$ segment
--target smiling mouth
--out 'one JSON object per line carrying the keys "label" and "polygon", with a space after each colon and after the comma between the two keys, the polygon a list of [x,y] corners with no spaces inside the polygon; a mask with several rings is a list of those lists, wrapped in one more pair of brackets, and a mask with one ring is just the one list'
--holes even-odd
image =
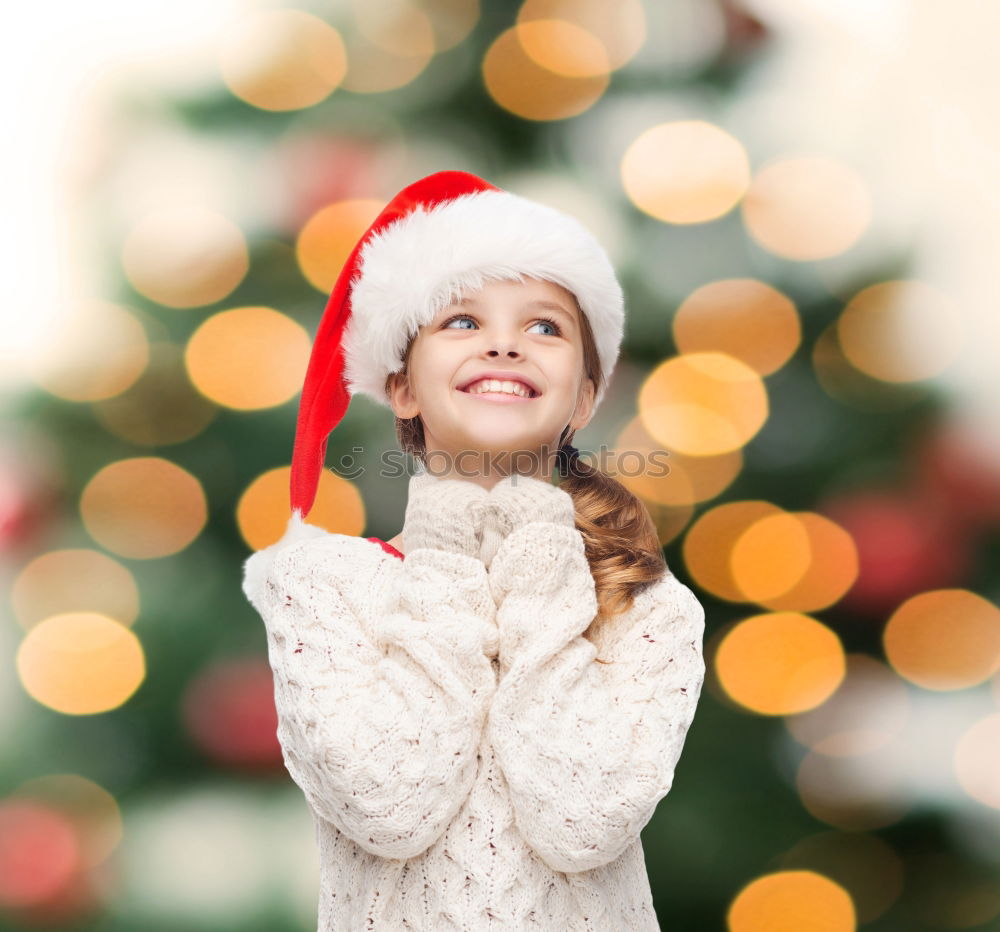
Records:
{"label": "smiling mouth", "polygon": [[529,396],[519,395],[515,393],[499,391],[480,391],[474,392],[462,389],[456,389],[461,393],[471,397],[490,401],[508,403],[525,403],[540,397],[540,393],[535,393]]}
{"label": "smiling mouth", "polygon": [[470,390],[478,383],[474,383],[466,388],[458,388],[457,390],[465,394],[473,396],[480,396],[490,399],[509,399],[519,401],[524,401],[533,400],[542,394],[526,384],[522,382],[516,384],[528,394],[524,395],[514,392],[510,392],[498,390],[474,391]]}

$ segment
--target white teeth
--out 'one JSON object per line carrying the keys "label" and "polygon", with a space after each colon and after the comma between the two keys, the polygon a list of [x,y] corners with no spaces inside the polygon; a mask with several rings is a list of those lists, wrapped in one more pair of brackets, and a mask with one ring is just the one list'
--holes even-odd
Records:
{"label": "white teeth", "polygon": [[465,391],[471,393],[481,393],[487,391],[509,393],[528,398],[532,397],[532,392],[520,383],[509,381],[503,381],[492,379],[486,379],[476,382]]}

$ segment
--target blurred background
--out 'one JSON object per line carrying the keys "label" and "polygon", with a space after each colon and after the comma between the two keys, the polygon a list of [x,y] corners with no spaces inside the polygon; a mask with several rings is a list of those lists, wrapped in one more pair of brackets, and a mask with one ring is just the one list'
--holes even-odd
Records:
{"label": "blurred background", "polygon": [[[457,168],[576,215],[609,250],[626,290],[628,322],[622,357],[602,409],[575,441],[585,457],[605,445],[656,518],[669,564],[707,606],[706,686],[673,787],[642,836],[662,928],[742,932],[1000,930],[1000,316],[997,302],[1000,94],[995,52],[1000,6],[986,2],[765,0],[336,0],[288,5],[230,0],[94,0],[18,7],[4,54],[6,302],[0,347],[0,544],[3,608],[0,702],[0,928],[103,930],[303,930],[316,928],[318,858],[306,803],[281,764],[263,624],[240,591],[243,559],[279,537],[288,516],[288,476],[299,390],[322,309],[349,250],[395,192],[432,171]],[[332,437],[312,522],[337,532],[391,538],[401,527],[406,487],[370,467],[396,444],[391,412],[359,396]],[[625,453],[670,449],[667,477],[635,475]]]}

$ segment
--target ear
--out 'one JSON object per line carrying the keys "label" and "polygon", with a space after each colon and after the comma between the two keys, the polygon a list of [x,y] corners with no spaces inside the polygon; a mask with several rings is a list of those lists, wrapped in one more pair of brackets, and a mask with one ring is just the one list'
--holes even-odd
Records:
{"label": "ear", "polygon": [[569,425],[575,430],[580,430],[590,422],[594,412],[594,402],[596,395],[595,386],[592,378],[586,376],[579,392],[577,404]]}
{"label": "ear", "polygon": [[390,374],[389,379],[390,384],[388,390],[390,405],[396,417],[407,419],[414,417],[419,413],[418,405],[411,388],[409,379],[406,373],[400,371]]}

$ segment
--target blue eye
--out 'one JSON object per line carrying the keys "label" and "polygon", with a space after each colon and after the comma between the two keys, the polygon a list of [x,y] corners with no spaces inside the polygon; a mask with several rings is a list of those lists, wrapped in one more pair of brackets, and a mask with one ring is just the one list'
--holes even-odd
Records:
{"label": "blue eye", "polygon": [[552,327],[555,331],[552,335],[559,335],[561,331],[557,323],[551,319],[545,318],[540,318],[535,324],[546,324]]}
{"label": "blue eye", "polygon": [[[475,324],[475,320],[469,315],[463,314],[459,314],[449,318],[441,325],[443,329],[472,329],[470,328],[455,328],[450,325],[457,321],[469,321]],[[562,331],[558,324],[554,321],[548,318],[540,318],[531,325],[536,326],[540,324],[545,324],[552,328],[554,332],[546,335],[560,335]]]}
{"label": "blue eye", "polygon": [[[447,320],[442,326],[449,329],[452,322],[460,320],[465,320],[472,321],[472,318],[467,315],[455,315]],[[471,329],[469,328],[450,328],[453,329]]]}

